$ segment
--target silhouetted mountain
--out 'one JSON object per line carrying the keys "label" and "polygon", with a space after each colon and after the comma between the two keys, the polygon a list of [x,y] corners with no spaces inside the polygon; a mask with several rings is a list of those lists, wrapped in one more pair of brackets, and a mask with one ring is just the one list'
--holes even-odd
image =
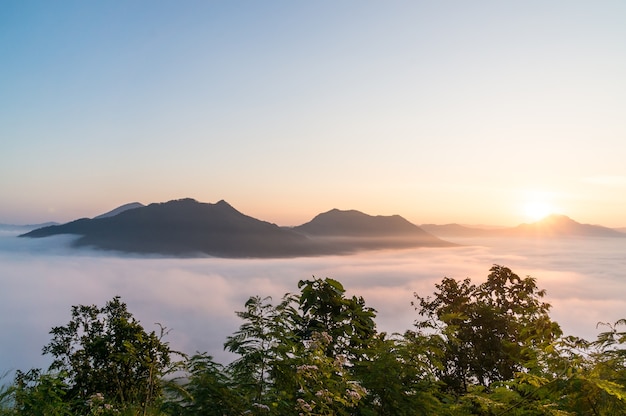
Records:
{"label": "silhouetted mountain", "polygon": [[312,243],[304,236],[292,231],[282,229],[274,224],[258,220],[240,213],[223,200],[215,204],[200,203],[191,199],[183,199],[164,203],[157,203],[124,211],[114,216],[94,219],[81,219],[62,225],[42,228],[23,235],[27,237],[42,237],[59,234],[75,234],[81,236],[73,243],[77,246],[91,246],[102,249],[134,253],[151,253],[180,256],[195,255],[207,255],[223,257],[279,257],[318,254],[323,254],[324,250]]}
{"label": "silhouetted mountain", "polygon": [[125,211],[132,209],[144,207],[145,205],[142,204],[138,202],[135,202],[131,203],[125,204],[114,209],[108,212],[95,217],[93,218],[96,219],[105,218],[114,216],[119,214]]}
{"label": "silhouetted mountain", "polygon": [[[345,212],[335,211],[320,215],[311,222],[297,228],[285,228],[244,215],[224,201],[214,204],[200,203],[190,198],[123,210],[116,215],[77,220],[66,224],[41,228],[22,235],[35,238],[61,234],[74,234],[79,236],[74,242],[74,246],[90,246],[101,249],[133,253],[151,253],[176,256],[207,255],[222,257],[290,257],[349,253],[362,249],[373,249],[424,246],[445,246],[452,245],[427,233],[400,217],[373,217],[354,211]],[[329,224],[335,224],[332,233]]]}
{"label": "silhouetted mountain", "polygon": [[388,216],[371,216],[355,210],[342,211],[337,209],[332,210],[318,215],[309,222],[293,228],[293,229],[306,235],[324,239],[363,248],[392,248],[422,246],[438,247],[454,245],[432,235],[398,215]]}

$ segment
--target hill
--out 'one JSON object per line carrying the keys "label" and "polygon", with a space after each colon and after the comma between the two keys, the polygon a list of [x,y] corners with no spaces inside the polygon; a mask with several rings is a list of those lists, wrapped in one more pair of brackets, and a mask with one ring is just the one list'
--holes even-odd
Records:
{"label": "hill", "polygon": [[125,211],[132,209],[144,207],[145,205],[142,204],[138,202],[135,202],[131,203],[125,204],[114,209],[110,211],[95,217],[93,218],[96,219],[105,218],[115,216]]}
{"label": "hill", "polygon": [[295,230],[306,235],[359,247],[368,248],[396,248],[418,246],[440,247],[454,245],[436,237],[398,215],[388,216],[373,216],[354,210],[345,211],[335,209],[318,215],[309,222],[293,228]]}
{"label": "hill", "polygon": [[[65,224],[46,227],[26,233],[22,237],[38,238],[61,234],[73,234],[79,236],[74,242],[74,246],[89,246],[100,249],[132,253],[157,254],[179,256],[206,255],[220,257],[287,257],[344,254],[363,249],[373,249],[424,246],[445,246],[451,244],[432,236],[400,217],[372,217],[352,210],[349,214],[322,214],[303,226],[291,228],[284,228],[243,214],[223,200],[215,204],[201,203],[192,199],[183,199],[120,210],[116,215],[115,210],[92,219],[80,219]],[[327,238],[331,228],[319,225],[333,223],[335,232],[331,238]]]}
{"label": "hill", "polygon": [[434,235],[442,238],[453,237],[484,237],[490,235],[492,235],[495,230],[491,228],[471,227],[454,223],[441,225],[433,224],[424,224],[420,225],[421,228]]}
{"label": "hill", "polygon": [[564,215],[553,214],[541,220],[531,223],[524,223],[514,227],[490,228],[472,227],[455,224],[438,225],[432,224],[425,224],[420,226],[434,235],[443,238],[458,237],[497,237],[520,238],[555,238],[608,237],[615,238],[626,237],[626,234],[617,230],[597,225],[585,224],[580,223]]}
{"label": "hill", "polygon": [[26,237],[43,237],[60,234],[75,234],[81,236],[74,242],[74,246],[91,246],[99,249],[112,250],[131,253],[149,253],[179,256],[208,255],[222,257],[280,257],[310,254],[321,254],[322,250],[309,242],[307,238],[293,231],[281,229],[277,225],[255,219],[241,213],[224,201],[215,204],[201,203],[190,198],[162,203],[154,203],[147,206],[126,210],[116,215],[89,219],[80,219],[66,224],[38,229],[22,235]]}
{"label": "hill", "polygon": [[526,224],[521,224],[511,229],[507,230],[507,233],[520,236],[531,237],[561,237],[565,236],[574,237],[626,237],[626,234],[620,232],[603,226],[579,223],[564,215],[560,215],[554,214],[534,223]]}
{"label": "hill", "polygon": [[24,232],[36,229],[53,225],[59,225],[55,222],[45,222],[47,223],[33,224],[26,224],[22,225],[12,224],[8,224],[0,223],[0,231],[17,232]]}

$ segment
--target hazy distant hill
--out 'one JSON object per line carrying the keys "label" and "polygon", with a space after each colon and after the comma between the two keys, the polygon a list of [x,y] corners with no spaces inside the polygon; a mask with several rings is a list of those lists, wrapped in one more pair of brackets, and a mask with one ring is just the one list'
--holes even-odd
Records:
{"label": "hazy distant hill", "polygon": [[350,253],[358,250],[423,246],[444,246],[453,245],[429,234],[400,217],[374,217],[355,211],[342,211],[334,210],[318,216],[311,222],[295,228],[285,228],[244,215],[224,201],[213,204],[201,203],[191,199],[163,202],[116,211],[91,219],[80,219],[66,224],[40,228],[21,236],[36,238],[60,234],[73,234],[81,236],[73,243],[77,246],[91,246],[101,249],[133,253],[151,253],[176,256],[207,255],[222,257],[290,257]]}
{"label": "hazy distant hill", "polygon": [[528,224],[521,224],[511,229],[506,230],[507,234],[526,236],[555,237],[566,236],[589,237],[626,237],[626,234],[620,232],[606,227],[595,225],[579,223],[564,215],[558,215],[554,214],[547,217],[537,222]]}
{"label": "hazy distant hill", "polygon": [[393,248],[419,246],[439,247],[454,245],[432,235],[398,215],[388,216],[371,216],[355,210],[342,211],[337,209],[332,210],[318,215],[309,222],[292,229],[307,235],[321,238],[338,243],[343,243],[365,248]]}
{"label": "hazy distant hill", "polygon": [[490,235],[493,235],[494,229],[488,228],[472,227],[453,223],[451,224],[438,225],[436,224],[421,224],[420,227],[428,232],[441,238],[454,237],[482,237]]}
{"label": "hazy distant hill", "polygon": [[503,228],[484,228],[464,226],[457,224],[436,225],[432,224],[425,224],[420,226],[435,235],[443,238],[460,237],[508,237],[512,238],[523,237],[551,238],[574,237],[626,237],[625,233],[609,228],[596,225],[584,224],[579,223],[564,215],[558,215],[554,214],[534,223],[525,224],[521,224],[515,227]]}
{"label": "hazy distant hill", "polygon": [[105,218],[115,216],[125,211],[132,209],[144,207],[145,205],[142,204],[138,202],[135,202],[131,203],[125,204],[112,210],[108,212],[95,217],[93,218],[96,219]]}
{"label": "hazy distant hill", "polygon": [[23,232],[53,225],[59,225],[55,222],[45,222],[47,223],[35,224],[18,225],[14,224],[6,224],[0,223],[0,230],[19,232]]}

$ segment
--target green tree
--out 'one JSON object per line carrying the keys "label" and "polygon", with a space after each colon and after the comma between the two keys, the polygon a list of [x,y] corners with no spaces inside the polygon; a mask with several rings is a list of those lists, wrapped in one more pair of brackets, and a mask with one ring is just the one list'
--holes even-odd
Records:
{"label": "green tree", "polygon": [[327,332],[333,340],[328,344],[326,352],[328,356],[344,355],[351,362],[355,362],[363,358],[363,354],[372,339],[377,334],[375,320],[376,312],[373,308],[367,307],[363,298],[354,296],[350,298],[345,297],[345,290],[342,284],[334,279],[327,279],[302,280],[298,283],[301,293],[298,299],[300,314],[298,321],[299,329],[298,335],[305,340],[310,338],[313,333]]}
{"label": "green tree", "polygon": [[[307,406],[298,406],[304,402],[314,405],[305,395],[316,393],[323,394],[329,401],[317,401],[315,406],[316,412],[342,411],[358,402],[364,394],[356,392],[359,387],[348,363],[362,359],[370,338],[375,334],[374,310],[366,307],[362,298],[345,298],[343,285],[329,278],[298,282],[301,292],[299,296],[287,294],[279,304],[274,306],[269,298],[252,297],[245,303],[246,309],[236,314],[245,321],[238,330],[226,340],[225,349],[240,355],[229,367],[237,384],[248,399],[248,412],[262,414],[267,411],[276,411],[280,414],[307,413]],[[347,390],[352,392],[350,398],[345,397]],[[349,389],[347,383],[354,385],[354,389]],[[323,333],[324,343],[318,339]],[[342,361],[340,371],[336,366]]]}
{"label": "green tree", "polygon": [[226,367],[214,361],[212,357],[206,354],[195,354],[186,362],[187,374],[176,381],[172,387],[178,387],[169,392],[169,400],[165,403],[164,408],[169,415],[176,416],[209,416],[242,415],[245,410],[245,403],[244,398],[234,382],[231,375]]}
{"label": "green tree", "polygon": [[132,315],[119,297],[115,297],[103,307],[81,305],[72,307],[71,320],[67,325],[55,327],[50,331],[53,337],[49,344],[43,348],[43,352],[54,357],[49,371],[64,375],[64,382],[67,386],[66,399],[84,408],[95,397],[107,404],[120,408],[136,407],[145,413],[149,407],[158,403],[161,398],[161,377],[171,369],[173,352],[162,339],[165,333],[162,327],[159,335],[154,332],[148,333]]}
{"label": "green tree", "polygon": [[239,356],[229,367],[240,391],[246,397],[250,412],[257,413],[262,413],[276,401],[277,390],[273,388],[279,361],[283,360],[287,353],[294,350],[293,319],[297,314],[293,308],[295,300],[293,296],[287,294],[278,305],[272,305],[270,297],[262,298],[256,296],[249,298],[245,305],[246,310],[235,313],[245,321],[234,334],[228,337],[224,345],[225,349]]}
{"label": "green tree", "polygon": [[[360,383],[351,376],[346,367],[347,362],[345,357],[341,355],[330,357],[326,354],[328,345],[332,343],[332,338],[327,332],[314,332],[308,341],[303,344],[298,354],[286,360],[286,364],[291,367],[294,383],[291,387],[290,401],[282,401],[283,408],[279,408],[279,414],[288,415],[305,415],[309,416],[326,415],[338,416],[355,414],[355,408],[367,393]],[[284,387],[279,384],[279,388]]]}
{"label": "green tree", "polygon": [[366,416],[411,416],[440,414],[441,405],[435,396],[437,391],[438,385],[430,369],[428,362],[430,351],[429,339],[409,330],[404,336],[396,335],[388,338],[385,333],[381,333],[371,340],[367,353],[368,360],[363,360],[355,364],[359,380],[368,393],[359,405],[359,414]]}
{"label": "green tree", "polygon": [[579,342],[573,345],[568,345],[568,354],[575,365],[570,365],[558,384],[558,391],[560,395],[560,401],[565,408],[577,414],[588,415],[609,415],[626,414],[626,331],[620,331],[619,327],[626,325],[626,319],[622,319],[613,324],[603,323],[597,324],[607,329],[599,334],[595,342]]}
{"label": "green tree", "polygon": [[11,402],[10,410],[0,414],[15,415],[50,416],[67,416],[72,414],[71,407],[72,402],[68,402],[66,395],[68,388],[63,379],[62,374],[47,374],[43,373],[38,369],[34,369],[27,372],[18,371],[16,372],[14,384],[5,391],[6,395],[11,398]]}
{"label": "green tree", "polygon": [[546,292],[537,288],[535,279],[531,277],[521,278],[504,266],[493,265],[485,283],[474,285],[469,278],[462,281],[446,278],[435,286],[437,290],[432,297],[422,297],[415,294],[417,301],[413,304],[424,319],[416,322],[418,330],[437,338],[441,351],[435,370],[440,380],[444,382],[448,389],[458,394],[467,393],[470,385],[476,384],[488,389],[493,382],[512,380],[517,372],[537,370],[545,367],[542,359],[544,351],[561,336],[561,329],[548,315],[550,305],[541,301]]}

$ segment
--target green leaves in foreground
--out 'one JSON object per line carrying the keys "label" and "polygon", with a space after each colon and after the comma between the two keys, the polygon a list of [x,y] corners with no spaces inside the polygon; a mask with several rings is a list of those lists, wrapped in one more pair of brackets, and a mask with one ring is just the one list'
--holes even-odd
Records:
{"label": "green leaves in foreground", "polygon": [[[626,320],[601,325],[603,330],[594,343],[562,334],[559,325],[549,317],[550,306],[534,278],[518,276],[508,268],[495,265],[483,283],[443,278],[431,296],[415,295],[414,305],[418,318],[415,327],[400,334],[377,333],[375,320],[377,311],[367,306],[363,297],[347,297],[342,283],[332,279],[315,279],[299,281],[300,294],[286,294],[276,305],[270,297],[251,296],[237,315],[242,321],[237,331],[227,338],[223,347],[237,357],[228,365],[217,363],[207,354],[198,353],[189,357],[173,352],[164,340],[168,331],[146,332],[117,296],[104,306],[73,306],[68,324],[51,329],[52,340],[43,350],[55,359],[48,371],[18,371],[13,384],[0,389],[0,415],[103,415],[181,416],[268,415],[319,415],[394,416],[441,415],[459,416],[620,415],[626,412]],[[181,363],[173,360],[175,355],[183,356]]]}

